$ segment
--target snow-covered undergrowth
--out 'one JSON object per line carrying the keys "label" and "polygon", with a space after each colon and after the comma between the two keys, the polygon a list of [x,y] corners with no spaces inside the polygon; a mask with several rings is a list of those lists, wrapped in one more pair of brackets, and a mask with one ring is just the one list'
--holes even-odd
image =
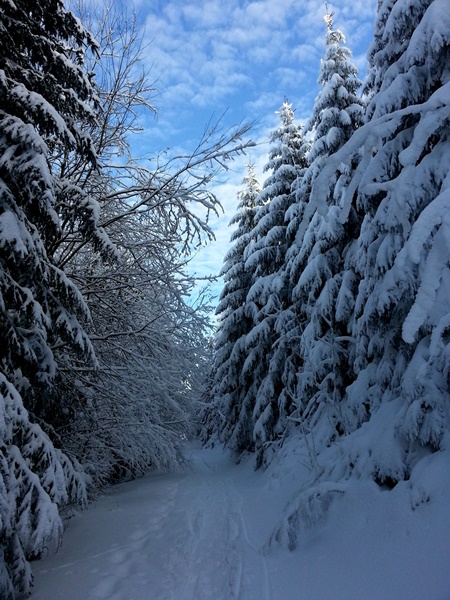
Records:
{"label": "snow-covered undergrowth", "polygon": [[[220,448],[190,450],[190,469],[178,474],[151,474],[135,481],[119,485],[69,522],[63,546],[58,553],[34,564],[35,586],[32,600],[234,600],[448,600],[450,596],[450,512],[448,502],[450,491],[449,454],[443,452],[421,460],[407,482],[401,482],[391,491],[367,480],[349,481],[339,485],[320,483],[313,494],[311,487],[315,474],[309,460],[307,449],[289,440],[266,471],[254,471],[252,458],[244,459],[236,466]],[[296,518],[295,539],[290,552],[283,541]],[[299,492],[308,480],[308,491]],[[427,489],[427,496],[421,496],[421,489]]]}
{"label": "snow-covered undergrowth", "polygon": [[[450,454],[443,452],[423,459],[412,472],[410,480],[400,482],[391,490],[381,487],[369,479],[352,480],[339,484],[327,482],[307,486],[300,494],[296,487],[300,480],[297,467],[301,452],[294,453],[287,447],[284,456],[270,467],[272,486],[287,487],[292,482],[293,496],[286,506],[279,523],[274,529],[268,545],[268,552],[274,552],[272,548],[290,546],[296,549],[287,558],[292,570],[298,568],[302,571],[301,587],[298,596],[285,596],[294,598],[343,599],[357,598],[380,599],[450,599],[450,513],[448,503],[450,488],[449,464]],[[307,459],[305,455],[305,475],[307,476]]]}

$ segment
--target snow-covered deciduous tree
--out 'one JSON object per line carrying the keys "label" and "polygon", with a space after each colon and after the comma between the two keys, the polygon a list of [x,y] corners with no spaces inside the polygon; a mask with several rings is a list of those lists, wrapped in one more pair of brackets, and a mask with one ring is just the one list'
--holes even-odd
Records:
{"label": "snow-covered deciduous tree", "polygon": [[58,543],[62,529],[58,509],[70,501],[85,502],[84,484],[67,457],[57,450],[43,428],[52,437],[52,409],[47,396],[58,368],[54,348],[59,345],[95,366],[95,361],[92,345],[83,327],[90,315],[79,291],[52,258],[51,247],[60,234],[62,220],[83,223],[79,231],[99,249],[108,253],[109,245],[98,224],[97,205],[75,186],[68,205],[59,201],[62,182],[51,171],[51,155],[67,147],[74,155],[85,158],[96,169],[95,152],[89,137],[78,127],[79,123],[94,120],[97,100],[83,64],[84,52],[97,49],[90,35],[59,0],[42,3],[19,0],[15,2],[1,2],[0,37],[0,242],[1,255],[0,286],[0,359],[1,375],[0,428],[1,462],[0,585],[2,599],[29,594],[31,577],[27,559],[39,557],[45,548]]}
{"label": "snow-covered deciduous tree", "polygon": [[140,131],[138,118],[153,117],[151,74],[140,70],[143,49],[139,23],[134,15],[128,15],[111,4],[93,10],[89,3],[82,0],[75,3],[76,9],[98,41],[98,51],[88,65],[96,75],[101,112],[95,124],[85,123],[103,170],[93,173],[88,162],[76,161],[70,151],[56,156],[53,165],[54,171],[79,185],[100,204],[101,224],[116,248],[116,260],[105,263],[97,259],[92,244],[84,242],[76,230],[65,227],[55,245],[55,259],[78,284],[89,307],[93,324],[88,330],[99,364],[96,370],[69,356],[60,370],[56,398],[64,406],[65,416],[57,431],[61,444],[82,463],[96,486],[153,468],[175,468],[182,462],[182,450],[199,381],[208,323],[205,307],[189,299],[197,282],[186,270],[192,248],[213,237],[208,225],[208,213],[217,211],[218,203],[210,188],[217,171],[225,161],[243,149],[242,136],[248,129],[246,125],[224,132],[219,123],[210,122],[195,151],[182,156],[170,156],[168,152],[150,160],[135,156],[134,150]]}
{"label": "snow-covered deciduous tree", "polygon": [[[145,109],[152,111],[147,72],[139,72],[140,38],[136,21],[122,18],[109,6],[95,31],[101,41],[99,46],[77,18],[56,0],[37,7],[29,2],[4,3],[0,26],[4,34],[0,41],[0,145],[0,201],[1,289],[0,316],[2,374],[0,428],[2,450],[0,520],[1,584],[5,597],[28,593],[31,579],[27,561],[58,542],[62,530],[58,512],[67,502],[86,502],[85,480],[81,474],[88,472],[90,485],[97,486],[152,467],[173,466],[181,460],[181,448],[204,361],[205,332],[209,322],[203,302],[198,305],[187,299],[198,282],[185,271],[191,250],[213,236],[207,217],[220,206],[210,186],[225,162],[253,143],[241,141],[250,127],[243,125],[224,132],[220,123],[209,123],[197,147],[183,156],[162,154],[146,164],[132,156],[130,135],[137,133],[136,113]],[[82,2],[76,8],[82,14]]]}
{"label": "snow-covered deciduous tree", "polygon": [[215,421],[208,417],[209,434],[216,437],[238,453],[245,450],[253,450],[253,413],[254,405],[248,402],[250,397],[249,390],[253,385],[253,374],[246,369],[247,353],[246,337],[253,327],[253,316],[248,310],[247,295],[254,281],[254,275],[245,262],[245,253],[255,225],[255,216],[260,206],[260,186],[254,172],[254,166],[250,164],[246,176],[243,181],[244,188],[238,194],[238,208],[229,225],[237,225],[231,237],[232,246],[225,256],[221,274],[224,280],[224,285],[216,311],[218,322],[214,348],[213,375],[210,412],[214,415]]}

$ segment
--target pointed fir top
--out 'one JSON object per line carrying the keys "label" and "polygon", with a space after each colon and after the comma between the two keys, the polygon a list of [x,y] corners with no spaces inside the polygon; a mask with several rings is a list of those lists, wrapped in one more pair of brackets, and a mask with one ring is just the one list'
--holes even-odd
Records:
{"label": "pointed fir top", "polygon": [[332,10],[331,14],[328,9],[328,4],[329,3],[325,2],[326,14],[324,17],[324,20],[327,26],[329,32],[331,33],[333,24],[333,17],[335,13]]}
{"label": "pointed fir top", "polygon": [[333,11],[329,12],[328,5],[325,1],[326,14],[323,18],[327,26],[326,45],[337,44],[341,42],[345,43],[345,37],[343,33],[339,30],[333,30],[333,19],[335,12]]}
{"label": "pointed fir top", "polygon": [[255,173],[254,168],[255,167],[254,163],[250,163],[245,165],[247,169],[247,175],[243,178],[242,183],[245,187],[245,189],[238,191],[238,198],[240,201],[240,207],[246,206],[251,208],[255,207],[257,203],[256,200],[261,190],[260,185]]}
{"label": "pointed fir top", "polygon": [[244,165],[246,167],[247,171],[247,175],[243,178],[243,183],[248,184],[250,184],[256,180],[256,178],[254,170],[255,164],[251,162]]}
{"label": "pointed fir top", "polygon": [[286,96],[281,107],[278,111],[275,111],[275,114],[279,114],[281,119],[282,123],[287,126],[293,122],[294,118],[294,111],[292,108],[292,104],[288,103]]}

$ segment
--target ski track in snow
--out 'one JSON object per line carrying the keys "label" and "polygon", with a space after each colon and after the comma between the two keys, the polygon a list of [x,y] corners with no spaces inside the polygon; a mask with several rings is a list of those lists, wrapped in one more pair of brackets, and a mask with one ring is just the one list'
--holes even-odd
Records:
{"label": "ski track in snow", "polygon": [[399,484],[392,492],[381,491],[374,483],[360,482],[330,506],[327,517],[312,530],[303,529],[298,548],[293,552],[273,546],[268,553],[262,550],[286,504],[300,484],[298,472],[304,459],[291,455],[292,461],[269,472],[254,471],[250,460],[235,466],[221,449],[205,450],[193,448],[190,469],[180,473],[150,474],[138,480],[118,485],[69,522],[62,548],[57,553],[33,564],[36,585],[30,600],[450,600],[450,539],[448,453],[435,460],[433,470],[427,474],[432,495],[426,504],[410,508],[410,483]]}
{"label": "ski track in snow", "polygon": [[[31,600],[272,600],[266,559],[249,534],[243,509],[243,499],[232,478],[227,476],[230,468],[235,469],[235,465],[225,464],[224,469],[194,457],[192,470],[183,474],[151,475],[144,480],[120,485],[94,504],[81,518],[85,525],[84,531],[78,531],[76,521],[69,524],[62,549],[55,555],[34,564],[35,588]],[[54,596],[48,597],[49,589]]]}

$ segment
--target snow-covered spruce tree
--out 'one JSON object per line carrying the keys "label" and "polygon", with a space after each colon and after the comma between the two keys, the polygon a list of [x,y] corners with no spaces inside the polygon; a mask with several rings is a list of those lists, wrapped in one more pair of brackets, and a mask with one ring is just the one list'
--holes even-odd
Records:
{"label": "snow-covered spruce tree", "polygon": [[338,170],[353,167],[350,180],[341,190],[341,219],[344,223],[353,205],[365,213],[359,237],[349,248],[344,275],[357,276],[357,286],[344,286],[355,351],[353,367],[357,379],[347,388],[341,407],[347,435],[342,438],[320,473],[321,483],[292,504],[279,536],[287,535],[291,545],[295,544],[295,524],[311,503],[325,507],[334,492],[344,491],[342,479],[368,478],[387,488],[407,482],[413,509],[432,498],[431,478],[435,456],[449,449],[450,300],[449,244],[450,234],[448,216],[450,197],[450,16],[447,0],[379,0],[375,40],[370,51],[369,103],[366,123],[354,133],[348,143],[328,161],[315,183],[311,199],[320,204]]}
{"label": "snow-covered spruce tree", "polygon": [[289,309],[289,291],[284,269],[288,244],[286,229],[285,214],[295,199],[291,187],[306,166],[305,149],[301,126],[295,123],[292,105],[285,101],[280,110],[281,125],[271,134],[269,160],[264,169],[269,175],[260,194],[260,204],[250,242],[245,250],[246,268],[254,274],[254,282],[247,296],[247,305],[253,316],[254,324],[247,337],[247,359],[245,367],[251,377],[253,373],[253,385],[249,392],[254,396],[247,404],[255,406],[253,411],[255,448],[257,454],[256,465],[261,465],[272,443],[285,430],[285,420],[291,409],[293,391],[287,367],[289,350],[285,338],[281,339],[282,321]]}
{"label": "snow-covered spruce tree", "polygon": [[[340,220],[339,197],[334,194],[334,185],[330,186],[320,200],[324,209],[320,215],[317,205],[310,196],[314,182],[329,158],[343,146],[362,123],[364,115],[364,102],[356,95],[361,83],[357,76],[357,69],[351,60],[352,52],[341,44],[346,42],[342,32],[333,28],[333,13],[327,13],[324,19],[327,27],[325,56],[322,61],[318,82],[321,88],[315,102],[307,128],[313,134],[313,143],[308,158],[309,165],[298,185],[298,201],[304,203],[302,219],[289,224],[296,227],[296,242],[289,254],[289,272],[293,287],[292,297],[296,318],[301,323],[299,351],[301,362],[297,389],[298,405],[297,416],[303,424],[319,420],[323,412],[328,412],[329,422],[332,426],[329,432],[330,437],[343,430],[340,422],[338,404],[343,395],[349,374],[346,356],[348,347],[346,324],[339,321],[340,314],[336,312],[337,295],[340,288],[346,250],[351,240],[358,236],[360,219],[353,207],[344,223]],[[339,182],[342,187],[345,173]]]}
{"label": "snow-covered spruce tree", "polygon": [[349,186],[348,194],[357,186],[358,202],[366,214],[354,258],[354,267],[360,279],[356,300],[353,333],[356,343],[355,371],[359,376],[348,392],[348,408],[346,417],[353,428],[368,419],[372,432],[381,422],[392,452],[386,455],[382,439],[376,439],[355,457],[355,469],[370,473],[378,482],[393,485],[400,480],[407,479],[424,448],[431,452],[444,448],[449,434],[449,354],[448,335],[450,316],[449,228],[447,214],[449,205],[450,129],[450,18],[446,1],[379,3],[379,15],[386,23],[380,46],[372,50],[372,70],[383,72],[382,77],[375,76],[373,94],[369,107],[362,160]]}
{"label": "snow-covered spruce tree", "polygon": [[259,197],[260,186],[254,172],[254,166],[250,164],[246,176],[243,180],[243,190],[238,193],[238,208],[229,225],[237,225],[231,236],[232,246],[225,256],[221,274],[224,280],[224,285],[216,311],[218,322],[214,346],[212,397],[210,410],[214,416],[215,421],[208,415],[209,436],[216,437],[237,453],[253,449],[253,405],[244,403],[244,399],[250,397],[249,390],[253,384],[253,374],[244,370],[247,354],[246,338],[253,326],[253,316],[248,312],[247,295],[254,281],[253,272],[246,267],[244,255],[255,225],[255,216],[260,205]]}
{"label": "snow-covered spruce tree", "polygon": [[47,433],[51,435],[52,415],[61,411],[60,407],[46,405],[46,392],[51,386],[58,367],[53,352],[55,346],[62,346],[95,365],[92,346],[81,324],[89,315],[78,290],[52,260],[48,249],[59,235],[61,218],[83,221],[82,233],[96,240],[96,246],[104,247],[104,240],[96,225],[96,208],[74,187],[69,207],[57,203],[59,185],[50,168],[50,156],[59,149],[69,147],[74,154],[87,156],[95,166],[95,156],[89,138],[78,129],[77,123],[94,117],[95,98],[91,84],[82,66],[85,50],[96,48],[90,36],[59,0],[51,0],[41,3],[24,0],[0,2],[0,307],[0,442],[2,457],[0,468],[0,591],[2,598],[24,597],[29,593],[32,579],[28,561],[59,542],[62,531],[58,508],[72,501],[85,502],[85,491],[82,479],[66,456],[54,446]]}

